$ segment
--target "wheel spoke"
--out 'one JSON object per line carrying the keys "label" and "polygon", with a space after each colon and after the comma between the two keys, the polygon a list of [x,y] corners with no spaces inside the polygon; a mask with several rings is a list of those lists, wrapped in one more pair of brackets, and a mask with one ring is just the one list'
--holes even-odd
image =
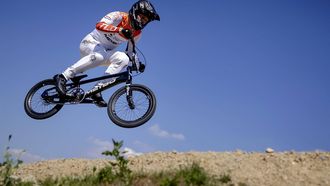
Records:
{"label": "wheel spoke", "polygon": [[108,114],[111,120],[116,124],[122,127],[131,128],[139,126],[143,124],[149,120],[155,112],[156,106],[156,100],[154,95],[151,90],[146,87],[142,85],[131,85],[130,88],[132,92],[131,96],[131,100],[133,105],[130,105],[129,101],[126,94],[127,90],[125,86],[115,92],[111,97],[109,103],[108,110]]}
{"label": "wheel spoke", "polygon": [[139,119],[143,117],[147,112],[150,105],[148,97],[146,94],[137,90],[133,90],[133,100],[135,108],[134,109],[130,109],[126,98],[126,92],[123,92],[118,98],[115,104],[114,109],[117,116],[121,119],[127,121],[134,121]]}
{"label": "wheel spoke", "polygon": [[[32,96],[29,102],[30,106],[34,112],[39,113],[46,113],[52,110],[56,105],[57,104],[47,103],[47,101],[41,97],[42,93],[48,89],[49,89],[55,86],[53,85],[45,85],[44,87],[40,87]],[[48,92],[51,93],[53,92]]]}
{"label": "wheel spoke", "polygon": [[57,113],[63,106],[64,105],[57,104],[61,100],[56,90],[54,81],[50,79],[48,79],[40,82],[33,86],[28,93],[25,98],[24,103],[24,108],[27,115],[34,119],[45,119],[50,117]]}

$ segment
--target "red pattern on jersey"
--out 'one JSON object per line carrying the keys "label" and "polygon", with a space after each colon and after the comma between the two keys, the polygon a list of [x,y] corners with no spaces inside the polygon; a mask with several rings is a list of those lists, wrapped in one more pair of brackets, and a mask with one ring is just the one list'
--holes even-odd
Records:
{"label": "red pattern on jersey", "polygon": [[[122,27],[122,28],[131,30],[134,37],[138,36],[141,32],[141,30],[134,30],[131,25],[130,22],[130,21],[129,17],[127,13],[123,13],[122,16],[122,20],[118,25],[117,27]],[[121,33],[120,32],[120,36],[124,37],[125,38]]]}
{"label": "red pattern on jersey", "polygon": [[96,29],[101,30],[99,31],[110,32],[118,33],[119,31],[119,27],[114,26],[110,24],[106,24],[105,22],[100,22],[96,24]]}
{"label": "red pattern on jersey", "polygon": [[121,33],[119,32],[120,28],[128,29],[131,30],[134,37],[138,36],[141,32],[141,30],[134,30],[131,25],[130,22],[129,17],[127,13],[122,12],[121,14],[122,18],[122,21],[116,26],[109,24],[104,23],[106,22],[100,22],[96,24],[96,29],[101,31],[106,32],[119,33],[121,37],[125,38],[125,36]]}

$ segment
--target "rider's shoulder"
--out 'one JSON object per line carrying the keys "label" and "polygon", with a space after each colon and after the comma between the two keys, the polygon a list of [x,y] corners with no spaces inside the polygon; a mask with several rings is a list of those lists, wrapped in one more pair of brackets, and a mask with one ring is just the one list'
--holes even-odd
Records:
{"label": "rider's shoulder", "polygon": [[114,11],[112,12],[111,12],[104,16],[105,19],[113,20],[122,19],[123,17],[127,17],[128,15],[128,13],[119,11]]}

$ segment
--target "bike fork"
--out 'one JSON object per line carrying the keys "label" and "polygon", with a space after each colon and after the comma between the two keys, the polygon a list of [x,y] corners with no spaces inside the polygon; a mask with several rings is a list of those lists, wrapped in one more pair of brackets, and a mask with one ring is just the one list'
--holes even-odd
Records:
{"label": "bike fork", "polygon": [[135,107],[135,105],[133,99],[133,94],[131,89],[130,88],[130,84],[127,84],[126,87],[126,97],[129,107],[129,108],[133,110]]}

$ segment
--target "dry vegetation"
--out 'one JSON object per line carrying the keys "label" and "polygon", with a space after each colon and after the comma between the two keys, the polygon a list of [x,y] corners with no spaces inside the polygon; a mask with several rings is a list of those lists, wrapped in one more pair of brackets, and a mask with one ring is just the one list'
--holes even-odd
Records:
{"label": "dry vegetation", "polygon": [[[229,179],[229,185],[297,185],[301,186],[306,185],[330,185],[330,152],[283,152],[261,153],[254,153],[238,151],[234,152],[189,152],[185,153],[171,152],[166,153],[162,152],[156,152],[128,158],[128,168],[135,174],[151,174],[155,175],[164,172],[171,172],[178,170],[196,163],[211,176],[218,179],[222,179],[227,176]],[[61,160],[52,160],[39,162],[31,164],[23,164],[15,173],[15,175],[28,181],[32,181],[45,179],[49,177],[82,177],[93,173],[109,164],[108,160],[104,159],[91,160],[83,159],[65,159]],[[146,183],[151,181],[147,179],[143,179]]]}

